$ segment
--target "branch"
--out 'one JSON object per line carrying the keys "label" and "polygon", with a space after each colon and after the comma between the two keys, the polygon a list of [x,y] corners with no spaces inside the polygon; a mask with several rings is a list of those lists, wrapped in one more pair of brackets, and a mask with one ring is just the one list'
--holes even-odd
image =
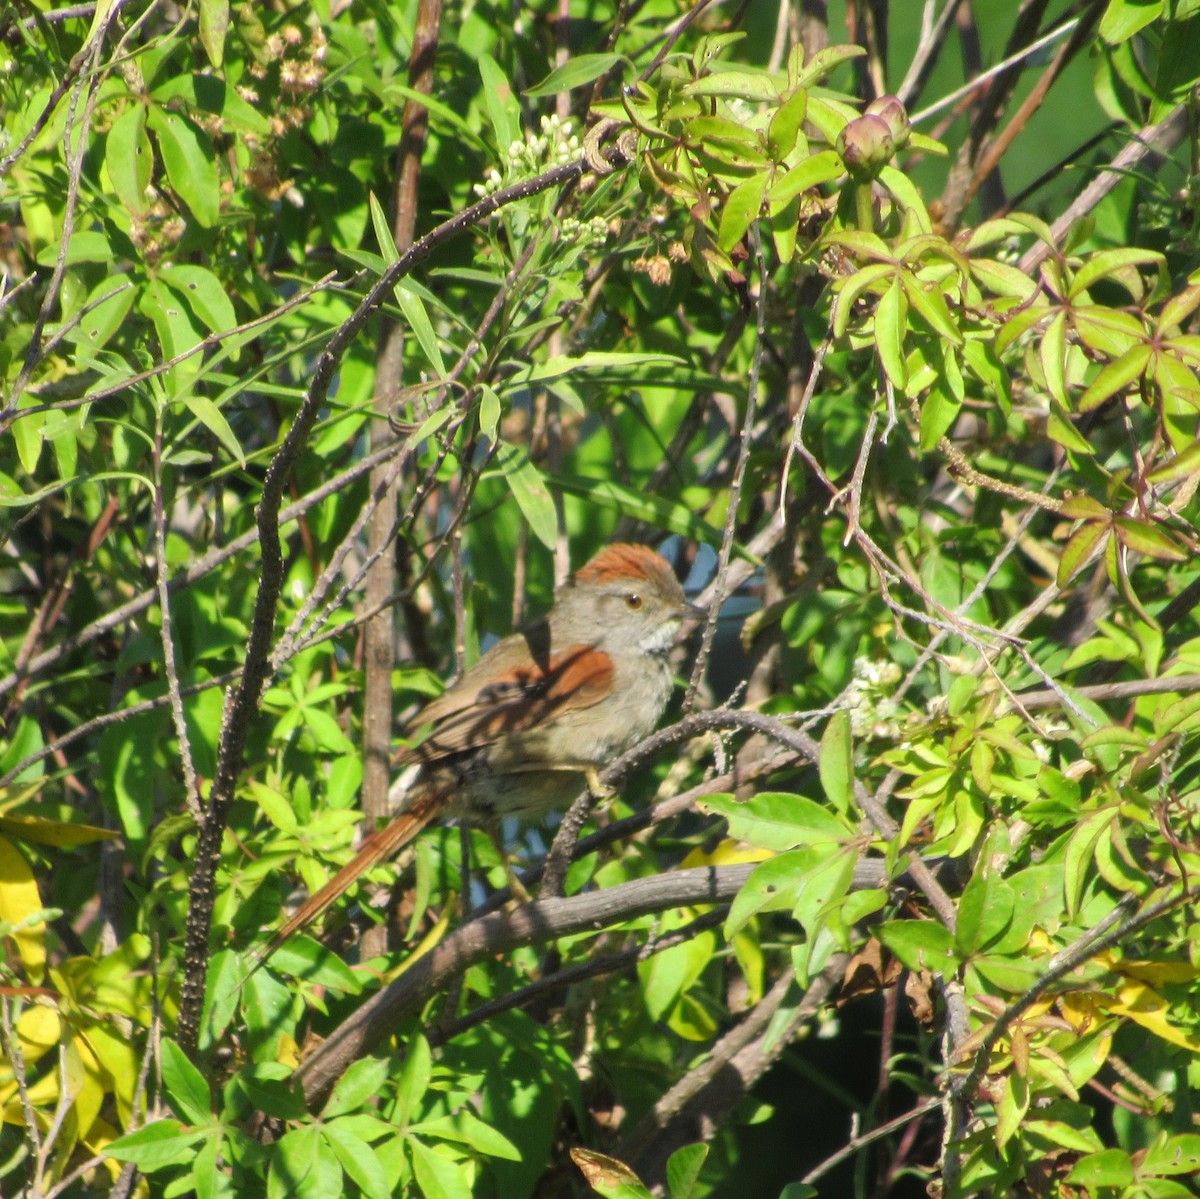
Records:
{"label": "branch", "polygon": [[[277,605],[284,578],[280,537],[280,508],[287,483],[321,411],[343,355],[393,287],[445,243],[474,227],[503,206],[578,179],[587,168],[583,159],[551,169],[485,197],[430,231],[386,269],[315,360],[309,386],[282,444],[268,468],[256,512],[262,571],[246,651],[245,669],[234,694],[227,700],[220,734],[209,808],[198,837],[189,891],[178,1034],[181,1047],[190,1054],[196,1053],[208,962],[208,945],[215,894],[214,880],[229,809],[233,802],[247,738],[270,667],[270,644],[274,635]],[[623,163],[619,149],[608,151],[609,158]]]}

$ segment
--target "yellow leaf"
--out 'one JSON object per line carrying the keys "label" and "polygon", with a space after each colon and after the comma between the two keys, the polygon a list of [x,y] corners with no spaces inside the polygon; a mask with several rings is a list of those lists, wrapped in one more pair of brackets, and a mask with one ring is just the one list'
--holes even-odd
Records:
{"label": "yellow leaf", "polygon": [[292,1069],[298,1067],[300,1060],[299,1047],[296,1041],[289,1035],[285,1033],[279,1039],[276,1054],[276,1061]]}
{"label": "yellow leaf", "polygon": [[100,1111],[106,1091],[102,1067],[83,1037],[74,1037],[68,1046],[66,1057],[67,1065],[67,1075],[74,1104],[77,1138],[83,1138],[88,1134]]}
{"label": "yellow leaf", "polygon": [[61,848],[81,845],[119,837],[116,831],[85,824],[66,823],[28,815],[0,816],[0,831],[7,833],[18,839]]}
{"label": "yellow leaf", "polygon": [[1126,1016],[1159,1038],[1200,1054],[1200,1042],[1188,1036],[1168,1021],[1167,1016],[1169,1005],[1163,997],[1145,985],[1131,982],[1120,986],[1117,1000],[1110,1005],[1110,1010],[1115,1014]]}
{"label": "yellow leaf", "polygon": [[775,856],[771,851],[749,847],[738,841],[726,838],[709,853],[698,848],[693,850],[685,857],[681,868],[760,862]]}
{"label": "yellow leaf", "polygon": [[80,1033],[100,1065],[105,1089],[113,1094],[117,1103],[117,1114],[123,1125],[128,1126],[133,1117],[133,1100],[138,1078],[139,1054],[118,1029],[130,1027],[125,1021],[114,1021],[112,1026],[98,1024],[90,1025]]}
{"label": "yellow leaf", "polygon": [[[101,1156],[110,1144],[123,1134],[100,1117],[93,1122],[87,1138],[80,1138],[94,1156]],[[114,1182],[119,1178],[123,1164],[112,1158],[105,1158],[103,1164]]]}
{"label": "yellow leaf", "polygon": [[16,1031],[26,1069],[58,1044],[61,1029],[61,1022],[57,1011],[48,1005],[36,1002],[23,1012],[16,1025]]}
{"label": "yellow leaf", "polygon": [[1121,960],[1108,965],[1113,972],[1154,987],[1172,983],[1185,983],[1194,980],[1200,973],[1200,969],[1184,961],[1160,962],[1152,961]]}
{"label": "yellow leaf", "polygon": [[[21,853],[6,838],[0,838],[0,919],[17,925],[42,910],[43,906],[33,874]],[[46,958],[44,924],[20,929],[13,934],[22,961],[30,978],[40,982]]]}

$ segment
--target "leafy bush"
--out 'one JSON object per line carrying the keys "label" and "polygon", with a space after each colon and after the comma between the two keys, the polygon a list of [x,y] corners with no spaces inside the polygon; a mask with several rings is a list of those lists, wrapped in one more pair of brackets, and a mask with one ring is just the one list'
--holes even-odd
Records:
{"label": "leafy bush", "polygon": [[[1195,4],[1035,4],[959,31],[969,87],[957,94],[943,50],[957,6],[846,5],[846,45],[802,3],[730,13],[710,4],[532,6],[393,4],[242,7],[206,0],[182,10],[146,2],[0,14],[0,199],[6,212],[0,369],[4,741],[0,742],[1,1176],[27,1196],[103,1194],[633,1195],[860,1194],[1192,1195],[1200,1148],[1190,1096],[1200,1080],[1194,875],[1200,867],[1196,483],[1200,479]],[[582,799],[560,830],[508,830],[537,901],[506,910],[506,865],[481,831],[432,828],[399,863],[369,869],[331,916],[251,970],[288,910],[352,859],[358,831],[385,813],[394,727],[493,637],[548,605],[554,582],[610,539],[662,539],[713,615],[685,658],[670,728],[605,771],[618,796],[594,815]],[[835,1105],[838,1123],[803,1145],[783,1131]]]}

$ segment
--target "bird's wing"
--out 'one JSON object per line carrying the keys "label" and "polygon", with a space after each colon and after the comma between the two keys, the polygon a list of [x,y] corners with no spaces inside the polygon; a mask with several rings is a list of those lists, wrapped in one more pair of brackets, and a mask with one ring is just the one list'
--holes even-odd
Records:
{"label": "bird's wing", "polygon": [[[484,746],[508,734],[538,727],[552,717],[591,707],[613,693],[615,669],[611,656],[589,645],[573,645],[548,658],[544,665],[533,662],[519,637],[507,639],[487,654],[450,689],[420,712],[409,725],[416,735],[428,728],[428,735],[399,755],[397,763],[421,762],[428,763]],[[505,668],[505,658],[513,661]]]}

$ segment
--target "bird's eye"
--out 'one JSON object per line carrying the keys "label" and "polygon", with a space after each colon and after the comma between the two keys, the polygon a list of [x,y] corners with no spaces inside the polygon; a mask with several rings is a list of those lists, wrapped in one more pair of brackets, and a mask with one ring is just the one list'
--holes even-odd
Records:
{"label": "bird's eye", "polygon": [[629,609],[635,611],[641,609],[643,605],[643,600],[641,596],[636,593],[627,593],[625,596],[625,601]]}

